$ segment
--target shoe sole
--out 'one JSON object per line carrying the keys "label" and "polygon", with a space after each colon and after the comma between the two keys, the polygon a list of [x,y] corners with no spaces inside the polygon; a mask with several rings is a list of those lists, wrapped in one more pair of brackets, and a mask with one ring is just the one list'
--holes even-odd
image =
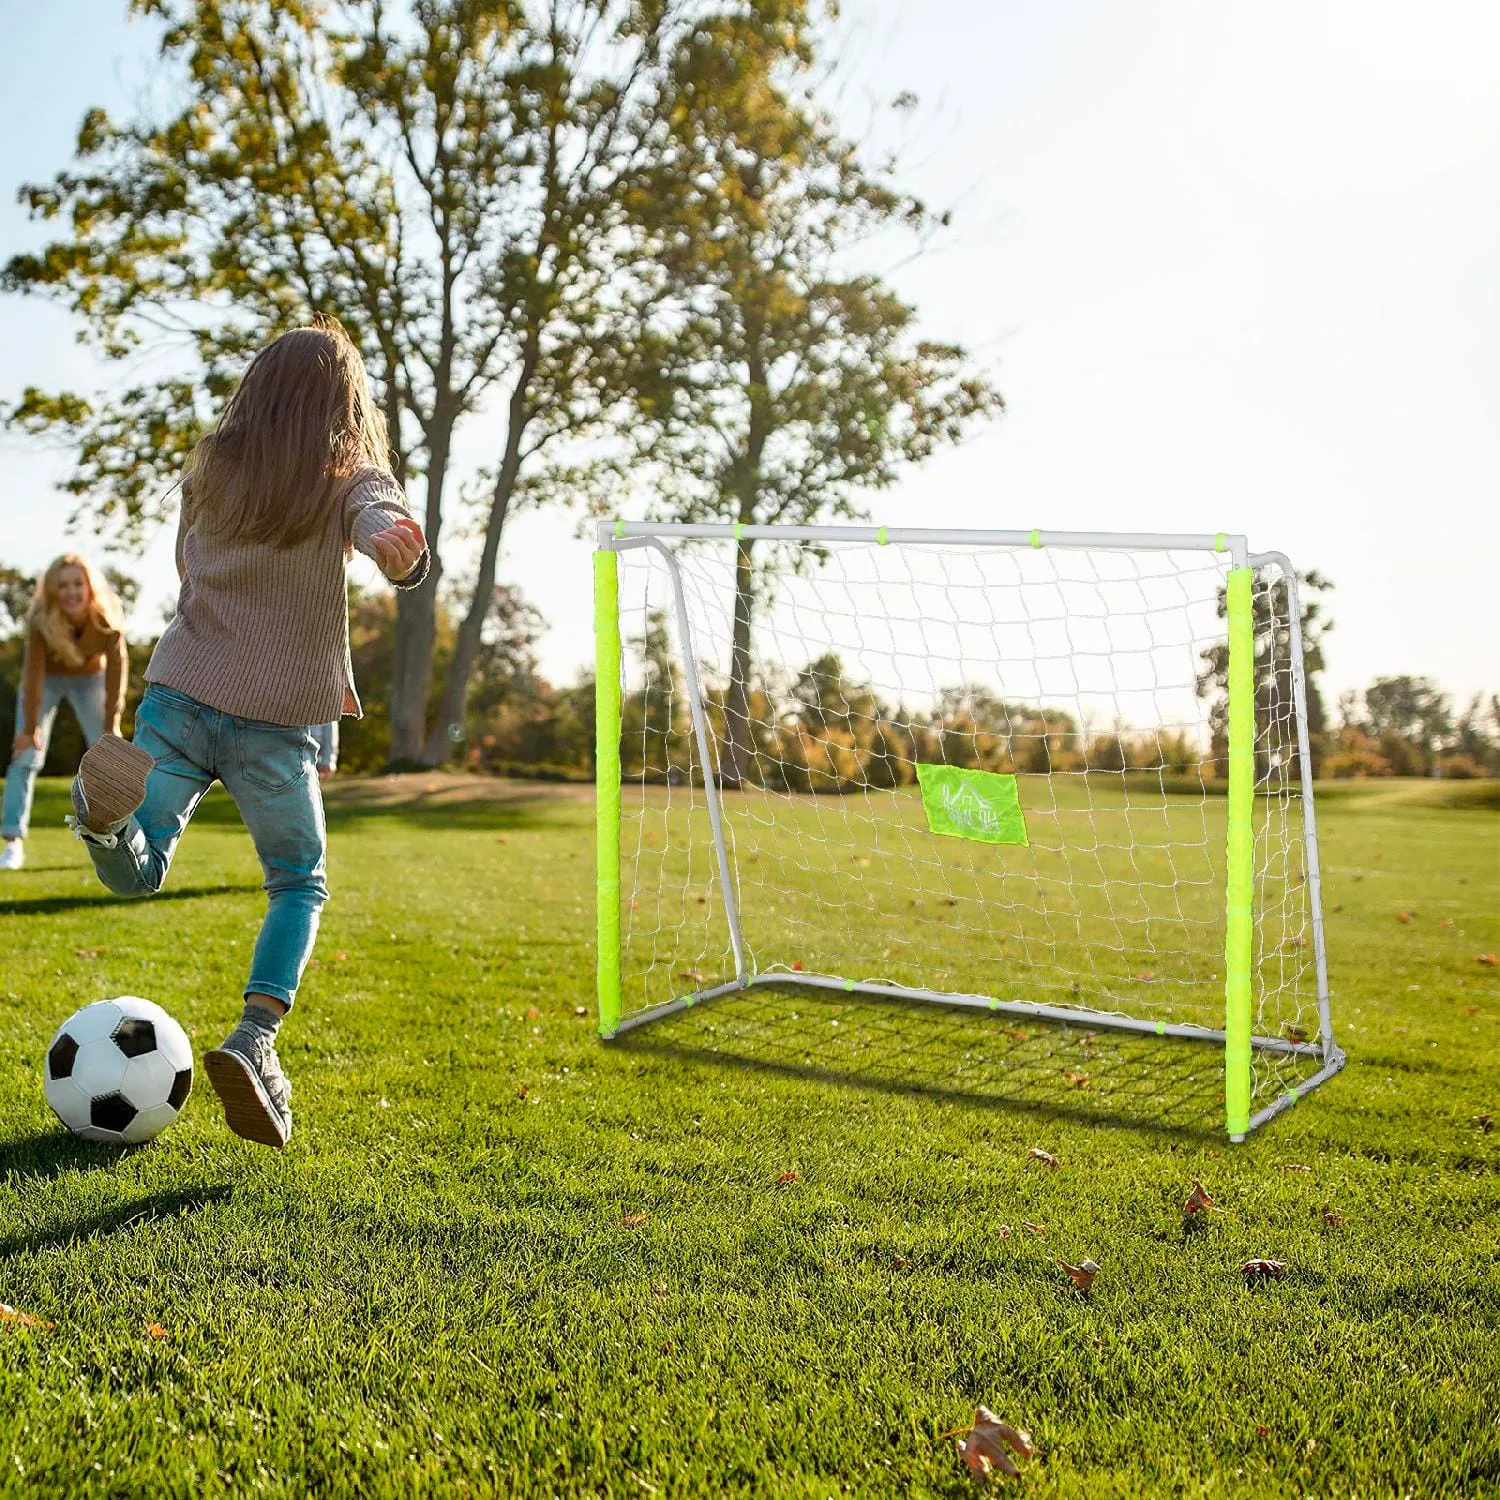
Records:
{"label": "shoe sole", "polygon": [[205,1054],[203,1061],[210,1083],[224,1107],[225,1120],[232,1132],[245,1139],[277,1149],[285,1149],[289,1133],[283,1129],[264,1092],[249,1065],[234,1052],[217,1048]]}
{"label": "shoe sole", "polygon": [[88,815],[91,831],[99,832],[129,818],[145,800],[147,778],[155,764],[150,754],[117,735],[105,734],[81,758],[78,774]]}

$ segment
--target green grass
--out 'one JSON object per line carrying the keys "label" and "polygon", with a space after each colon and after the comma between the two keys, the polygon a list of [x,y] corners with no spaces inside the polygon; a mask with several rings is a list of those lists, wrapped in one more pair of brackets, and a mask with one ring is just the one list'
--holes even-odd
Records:
{"label": "green grass", "polygon": [[[296,1086],[297,1132],[284,1156],[234,1141],[201,1083],[180,1124],[151,1147],[120,1156],[59,1134],[42,1100],[40,1058],[52,1031],[77,1002],[121,992],[148,994],[212,1046],[231,1022],[262,902],[249,841],[217,793],[186,835],[165,896],[130,906],[106,897],[60,823],[61,788],[43,789],[29,867],[0,889],[0,1298],[57,1326],[0,1325],[0,1493],[130,1495],[721,1494],[959,1495],[973,1490],[947,1440],[980,1401],[1032,1432],[1043,1453],[1026,1467],[1029,1496],[1500,1494],[1500,1135],[1473,1122],[1500,1113],[1500,972],[1475,960],[1500,948],[1500,830],[1492,806],[1443,806],[1447,789],[1368,786],[1326,798],[1323,828],[1335,1014],[1349,1069],[1241,1148],[1223,1145],[1209,1049],[1162,1044],[1090,1055],[1099,1090],[1059,1081],[1079,1037],[1037,1033],[1000,1047],[997,1018],[774,994],[699,1008],[605,1047],[592,1032],[592,802],[576,789],[416,781],[341,786],[330,805],[332,904],[282,1052]],[[1186,1234],[1177,1209],[1196,1175],[1226,1211]],[[1287,1261],[1285,1280],[1248,1289],[1237,1268],[1252,1255]],[[1104,1267],[1087,1299],[1066,1286],[1056,1255]],[[1062,1157],[1054,1171],[1026,1162],[1033,1144]]]}

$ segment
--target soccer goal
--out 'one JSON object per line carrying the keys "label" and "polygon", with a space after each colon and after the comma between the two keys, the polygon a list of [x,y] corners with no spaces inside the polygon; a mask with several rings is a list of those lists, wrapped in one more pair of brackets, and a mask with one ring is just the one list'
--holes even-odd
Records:
{"label": "soccer goal", "polygon": [[1251,554],[1240,536],[603,523],[596,553],[599,1030],[607,1037],[715,998],[770,985],[984,1010],[1070,1028],[1209,1043],[1221,1049],[1227,1133],[1236,1142],[1338,1071],[1344,1060],[1331,1030],[1296,571],[1280,553]]}

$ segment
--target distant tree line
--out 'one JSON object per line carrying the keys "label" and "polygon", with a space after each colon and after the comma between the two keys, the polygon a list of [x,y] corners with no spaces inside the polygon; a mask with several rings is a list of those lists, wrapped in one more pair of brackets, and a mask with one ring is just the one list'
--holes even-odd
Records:
{"label": "distant tree line", "polygon": [[[1222,647],[1205,649],[1197,690],[1208,702],[1209,744],[1180,730],[1089,724],[1060,707],[1009,701],[983,682],[945,685],[930,702],[889,702],[829,652],[795,670],[758,667],[750,674],[736,778],[740,783],[796,793],[910,785],[919,760],[1017,773],[1129,772],[1216,782],[1225,777]],[[481,630],[465,719],[452,738],[452,761],[476,772],[586,780],[594,773],[594,688],[591,673],[559,686],[543,675],[537,654],[547,623],[518,588],[497,583]],[[1328,585],[1312,574],[1303,586],[1310,740],[1317,775],[1341,778],[1437,775],[1456,778],[1500,776],[1500,694],[1477,695],[1459,712],[1431,678],[1392,675],[1339,698],[1337,724],[1326,722],[1318,680],[1323,664],[1316,594]],[[681,664],[665,615],[653,612],[628,646],[630,686],[622,701],[622,764],[625,775],[663,782],[701,777]],[[342,721],[341,773],[367,776],[388,767],[391,747],[390,669],[398,632],[398,603],[388,591],[350,590],[351,652],[366,716]],[[24,648],[24,618],[34,580],[20,570],[0,566],[0,722],[13,723]],[[1270,608],[1257,621],[1258,719],[1283,712],[1292,691],[1285,669],[1285,612]],[[706,718],[723,775],[737,700],[731,683],[705,681]],[[65,709],[55,729],[45,773],[71,774],[84,747],[77,725]],[[129,733],[155,636],[132,639],[125,721]],[[440,668],[455,645],[461,601],[438,601],[434,658]],[[140,593],[134,579],[110,569],[110,580],[128,606]],[[441,693],[441,669],[429,691]],[[1264,742],[1257,772],[1266,772]]]}

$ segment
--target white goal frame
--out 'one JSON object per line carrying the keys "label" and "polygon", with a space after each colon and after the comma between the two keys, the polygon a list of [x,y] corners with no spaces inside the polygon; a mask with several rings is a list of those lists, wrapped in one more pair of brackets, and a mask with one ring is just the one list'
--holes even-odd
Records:
{"label": "white goal frame", "polygon": [[[600,1032],[606,1039],[722,996],[764,985],[853,993],[1208,1043],[1225,1048],[1226,1131],[1236,1143],[1336,1074],[1346,1061],[1334,1039],[1328,983],[1314,789],[1296,571],[1281,552],[1252,553],[1241,535],[929,529],[867,526],[766,526],[605,521],[599,524],[595,560],[598,1006]],[[725,834],[717,748],[710,726],[677,550],[682,544],[743,541],[786,543],[859,543],[918,548],[1041,549],[1222,553],[1228,565],[1228,834],[1225,855],[1225,1015],[1223,1027],[1164,1021],[1108,1011],[803,972],[752,973],[742,932],[739,885]],[[619,557],[648,549],[663,562],[670,583],[692,739],[703,772],[703,790],[734,967],[733,978],[676,995],[629,1015],[621,1014],[621,763],[622,663],[618,589]],[[1255,799],[1253,641],[1249,602],[1252,577],[1262,567],[1275,567],[1285,584],[1301,812],[1301,835],[1319,1027],[1316,1041],[1254,1033],[1251,999],[1254,857],[1250,822]],[[1310,1072],[1252,1114],[1250,1062],[1256,1052],[1296,1060]]]}

